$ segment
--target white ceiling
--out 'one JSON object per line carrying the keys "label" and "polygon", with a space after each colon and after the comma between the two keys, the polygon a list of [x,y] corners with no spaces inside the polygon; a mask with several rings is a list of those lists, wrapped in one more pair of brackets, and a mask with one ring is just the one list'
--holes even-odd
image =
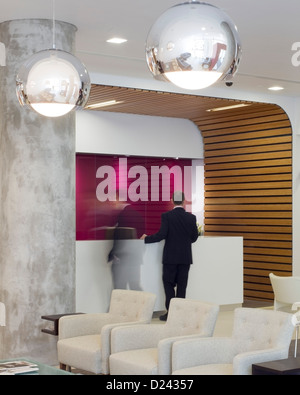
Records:
{"label": "white ceiling", "polygon": [[[146,37],[152,24],[160,14],[170,7],[183,1],[177,0],[56,0],[55,11],[56,19],[74,24],[78,29],[76,40],[77,55],[85,64],[91,74],[96,73],[116,75],[132,78],[134,77],[151,80],[152,76],[146,66],[144,51]],[[300,41],[300,0],[207,0],[208,3],[215,5],[224,10],[233,20],[238,28],[242,44],[243,54],[240,68],[234,80],[234,89],[269,94],[268,87],[275,84],[283,86],[286,90],[272,94],[277,95],[300,96],[300,68],[292,65],[292,44]],[[14,19],[33,18],[52,18],[52,0],[0,0],[0,22]],[[105,42],[113,36],[121,36],[127,38],[128,42],[119,47]]]}

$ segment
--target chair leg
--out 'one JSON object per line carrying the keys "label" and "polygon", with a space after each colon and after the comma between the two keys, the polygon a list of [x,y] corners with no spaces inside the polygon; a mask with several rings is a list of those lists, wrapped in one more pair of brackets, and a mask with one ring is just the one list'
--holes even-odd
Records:
{"label": "chair leg", "polygon": [[72,369],[71,366],[69,366],[65,364],[60,363],[60,369],[66,371],[71,372]]}
{"label": "chair leg", "polygon": [[298,338],[299,326],[296,326],[296,332],[295,345],[294,356],[296,359],[297,355],[297,348]]}

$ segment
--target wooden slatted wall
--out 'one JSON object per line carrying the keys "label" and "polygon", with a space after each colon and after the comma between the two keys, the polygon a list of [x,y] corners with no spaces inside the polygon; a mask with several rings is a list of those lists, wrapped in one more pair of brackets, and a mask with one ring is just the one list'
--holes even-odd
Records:
{"label": "wooden slatted wall", "polygon": [[276,105],[269,105],[260,111],[251,112],[251,108],[234,116],[221,114],[211,118],[194,120],[203,134],[205,150],[205,235],[234,236],[244,236],[244,298],[258,300],[273,300],[274,297],[268,276],[270,272],[283,276],[292,275],[292,132],[290,122],[285,112]]}

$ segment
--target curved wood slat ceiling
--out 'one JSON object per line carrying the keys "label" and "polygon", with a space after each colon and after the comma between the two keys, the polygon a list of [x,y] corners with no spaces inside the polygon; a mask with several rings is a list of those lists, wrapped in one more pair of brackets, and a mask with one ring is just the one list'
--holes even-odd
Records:
{"label": "curved wood slat ceiling", "polygon": [[[274,297],[268,275],[271,271],[278,275],[287,276],[292,274],[292,129],[287,115],[279,106],[272,104],[172,93],[99,85],[93,85],[88,105],[115,100],[123,103],[107,107],[99,108],[98,111],[106,111],[189,119],[197,125],[203,137],[205,157],[205,234],[213,236],[242,236],[244,240],[244,299],[265,300],[272,301]],[[249,104],[246,107],[217,112],[206,112],[210,109],[229,106],[236,104]]]}
{"label": "curved wood slat ceiling", "polygon": [[244,108],[227,111],[228,115],[241,113],[243,114],[247,108],[249,112],[262,111],[269,108],[270,104],[264,104],[245,101],[201,96],[163,92],[145,90],[129,88],[99,85],[93,84],[88,102],[86,107],[95,104],[114,100],[122,103],[107,107],[98,108],[98,111],[103,111],[127,113],[143,115],[147,115],[182,118],[188,119],[194,122],[213,118],[214,120],[218,117],[216,112],[206,112],[210,109],[238,104],[251,104],[251,106]]}

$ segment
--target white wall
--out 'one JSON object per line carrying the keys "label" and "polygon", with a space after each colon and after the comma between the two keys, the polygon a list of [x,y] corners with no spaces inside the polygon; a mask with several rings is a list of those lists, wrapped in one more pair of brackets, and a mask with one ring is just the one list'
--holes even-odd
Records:
{"label": "white wall", "polygon": [[92,153],[162,157],[176,157],[198,159],[203,158],[203,142],[201,134],[195,124],[189,120],[174,118],[149,116],[93,111],[81,111],[76,114],[77,127],[76,128],[76,152],[87,153]]}

